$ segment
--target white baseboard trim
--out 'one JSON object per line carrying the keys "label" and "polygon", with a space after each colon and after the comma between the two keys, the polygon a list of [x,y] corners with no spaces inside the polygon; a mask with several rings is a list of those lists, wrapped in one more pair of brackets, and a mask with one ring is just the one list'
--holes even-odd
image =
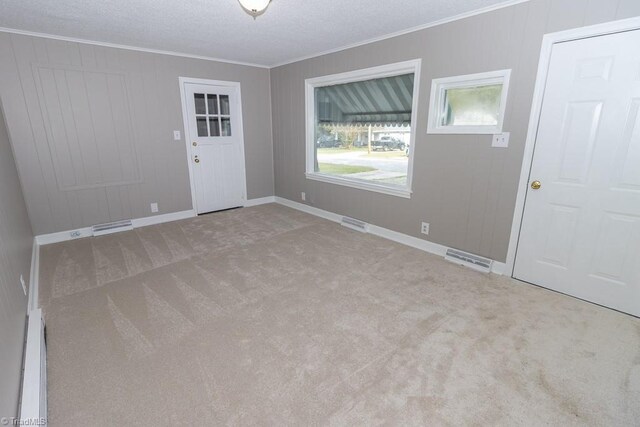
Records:
{"label": "white baseboard trim", "polygon": [[[369,224],[369,233],[373,234],[386,239],[430,253],[436,255],[444,257],[448,248],[446,246],[411,236],[371,224]],[[335,222],[340,223],[343,216],[338,214],[280,197],[275,197],[275,202],[282,205],[326,219]],[[505,263],[493,261],[492,266],[492,273],[502,275],[505,273],[506,267]]]}
{"label": "white baseboard trim", "polygon": [[39,308],[39,261],[40,245],[34,236],[32,248],[32,254],[30,270],[28,294],[28,313],[35,309]]}
{"label": "white baseboard trim", "polygon": [[507,274],[507,268],[506,263],[502,262],[499,262],[494,260],[492,264],[492,266],[491,271],[495,274],[499,275],[503,275]]}
{"label": "white baseboard trim", "polygon": [[42,310],[38,308],[30,311],[28,315],[26,343],[25,348],[24,365],[21,400],[19,418],[24,423],[33,423],[33,425],[47,425],[47,388],[46,365],[46,349],[44,337],[44,325],[42,315]]}
{"label": "white baseboard trim", "polygon": [[304,212],[335,222],[340,222],[343,216],[332,212],[327,211],[308,205],[292,201],[291,200],[275,196],[275,202],[282,205]]}
{"label": "white baseboard trim", "polygon": [[92,236],[92,227],[85,227],[78,229],[39,235],[38,234],[35,238],[39,246],[71,240],[79,238],[90,237]]}
{"label": "white baseboard trim", "polygon": [[185,210],[187,211],[182,211],[170,213],[147,217],[142,218],[132,219],[132,223],[134,228],[139,228],[147,226],[191,218],[198,216],[194,210]]}
{"label": "white baseboard trim", "polygon": [[265,197],[247,200],[244,205],[244,207],[250,207],[271,203],[275,203],[275,196],[269,196]]}
{"label": "white baseboard trim", "polygon": [[19,414],[20,420],[25,422],[44,421],[46,426],[47,408],[46,365],[46,352],[43,332],[43,315],[39,305],[39,266],[40,244],[35,236],[33,241],[28,294],[27,312],[28,316],[24,352],[24,363],[22,375],[22,393],[20,399],[20,409]]}
{"label": "white baseboard trim", "polygon": [[[38,245],[44,245],[77,239],[78,238],[90,237],[93,235],[91,226],[78,229],[46,234],[35,236]],[[131,219],[134,228],[138,228],[153,225],[185,219],[197,216],[194,210],[185,210],[187,211],[182,211],[141,218]]]}

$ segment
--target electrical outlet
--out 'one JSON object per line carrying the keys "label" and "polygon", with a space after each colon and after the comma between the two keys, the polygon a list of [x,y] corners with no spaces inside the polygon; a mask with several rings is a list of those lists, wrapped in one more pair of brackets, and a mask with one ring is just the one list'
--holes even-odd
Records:
{"label": "electrical outlet", "polygon": [[307,193],[303,192],[302,191],[301,196],[302,201],[306,201],[306,194]]}
{"label": "electrical outlet", "polygon": [[72,238],[76,238],[81,237],[81,231],[77,230],[70,232],[70,237]]}
{"label": "electrical outlet", "polygon": [[174,140],[176,141],[180,141],[181,139],[181,132],[178,130],[174,130],[173,132]]}
{"label": "electrical outlet", "polygon": [[421,233],[424,234],[428,235],[429,233],[429,227],[430,227],[429,223],[423,222],[422,221]]}
{"label": "electrical outlet", "polygon": [[494,134],[493,136],[492,143],[492,147],[499,148],[508,148],[509,142],[510,133],[508,132],[503,132],[505,133],[498,134]]}
{"label": "electrical outlet", "polygon": [[21,276],[20,274],[20,280],[23,291],[25,296],[27,295],[27,290],[25,281],[22,274]]}
{"label": "electrical outlet", "polygon": [[158,203],[152,203],[150,204],[151,212],[153,213],[157,213],[158,211]]}

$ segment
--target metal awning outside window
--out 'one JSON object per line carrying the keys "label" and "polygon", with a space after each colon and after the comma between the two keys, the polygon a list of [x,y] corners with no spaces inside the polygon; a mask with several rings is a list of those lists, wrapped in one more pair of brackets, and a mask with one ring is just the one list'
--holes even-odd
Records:
{"label": "metal awning outside window", "polygon": [[395,126],[409,126],[411,122],[413,95],[414,73],[396,76],[322,87],[317,87],[315,91],[317,118],[318,125]]}

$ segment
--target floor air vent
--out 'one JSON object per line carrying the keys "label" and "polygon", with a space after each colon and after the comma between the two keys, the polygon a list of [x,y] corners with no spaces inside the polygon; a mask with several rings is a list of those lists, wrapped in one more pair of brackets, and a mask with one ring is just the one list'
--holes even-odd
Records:
{"label": "floor air vent", "polygon": [[92,227],[93,235],[98,236],[119,232],[124,231],[133,230],[133,226],[131,220],[125,220],[104,224],[96,225]]}
{"label": "floor air vent", "polygon": [[469,267],[478,271],[485,272],[487,273],[491,271],[493,261],[489,259],[461,251],[453,249],[448,249],[445,256],[445,259],[454,263]]}
{"label": "floor air vent", "polygon": [[365,233],[368,232],[368,224],[362,221],[353,218],[347,217],[342,217],[341,224],[342,225],[348,228]]}

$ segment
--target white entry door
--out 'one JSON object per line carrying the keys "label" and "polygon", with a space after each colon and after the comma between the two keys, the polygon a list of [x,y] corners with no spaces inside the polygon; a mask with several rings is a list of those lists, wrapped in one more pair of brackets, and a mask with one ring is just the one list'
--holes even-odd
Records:
{"label": "white entry door", "polygon": [[630,31],[557,44],[553,48],[544,96],[514,270],[514,277],[640,317],[640,31]]}
{"label": "white entry door", "polygon": [[195,196],[195,209],[199,214],[242,206],[245,201],[245,167],[239,87],[233,86],[223,86],[204,84],[184,83],[184,90],[188,124],[188,142],[190,146],[191,177]]}

